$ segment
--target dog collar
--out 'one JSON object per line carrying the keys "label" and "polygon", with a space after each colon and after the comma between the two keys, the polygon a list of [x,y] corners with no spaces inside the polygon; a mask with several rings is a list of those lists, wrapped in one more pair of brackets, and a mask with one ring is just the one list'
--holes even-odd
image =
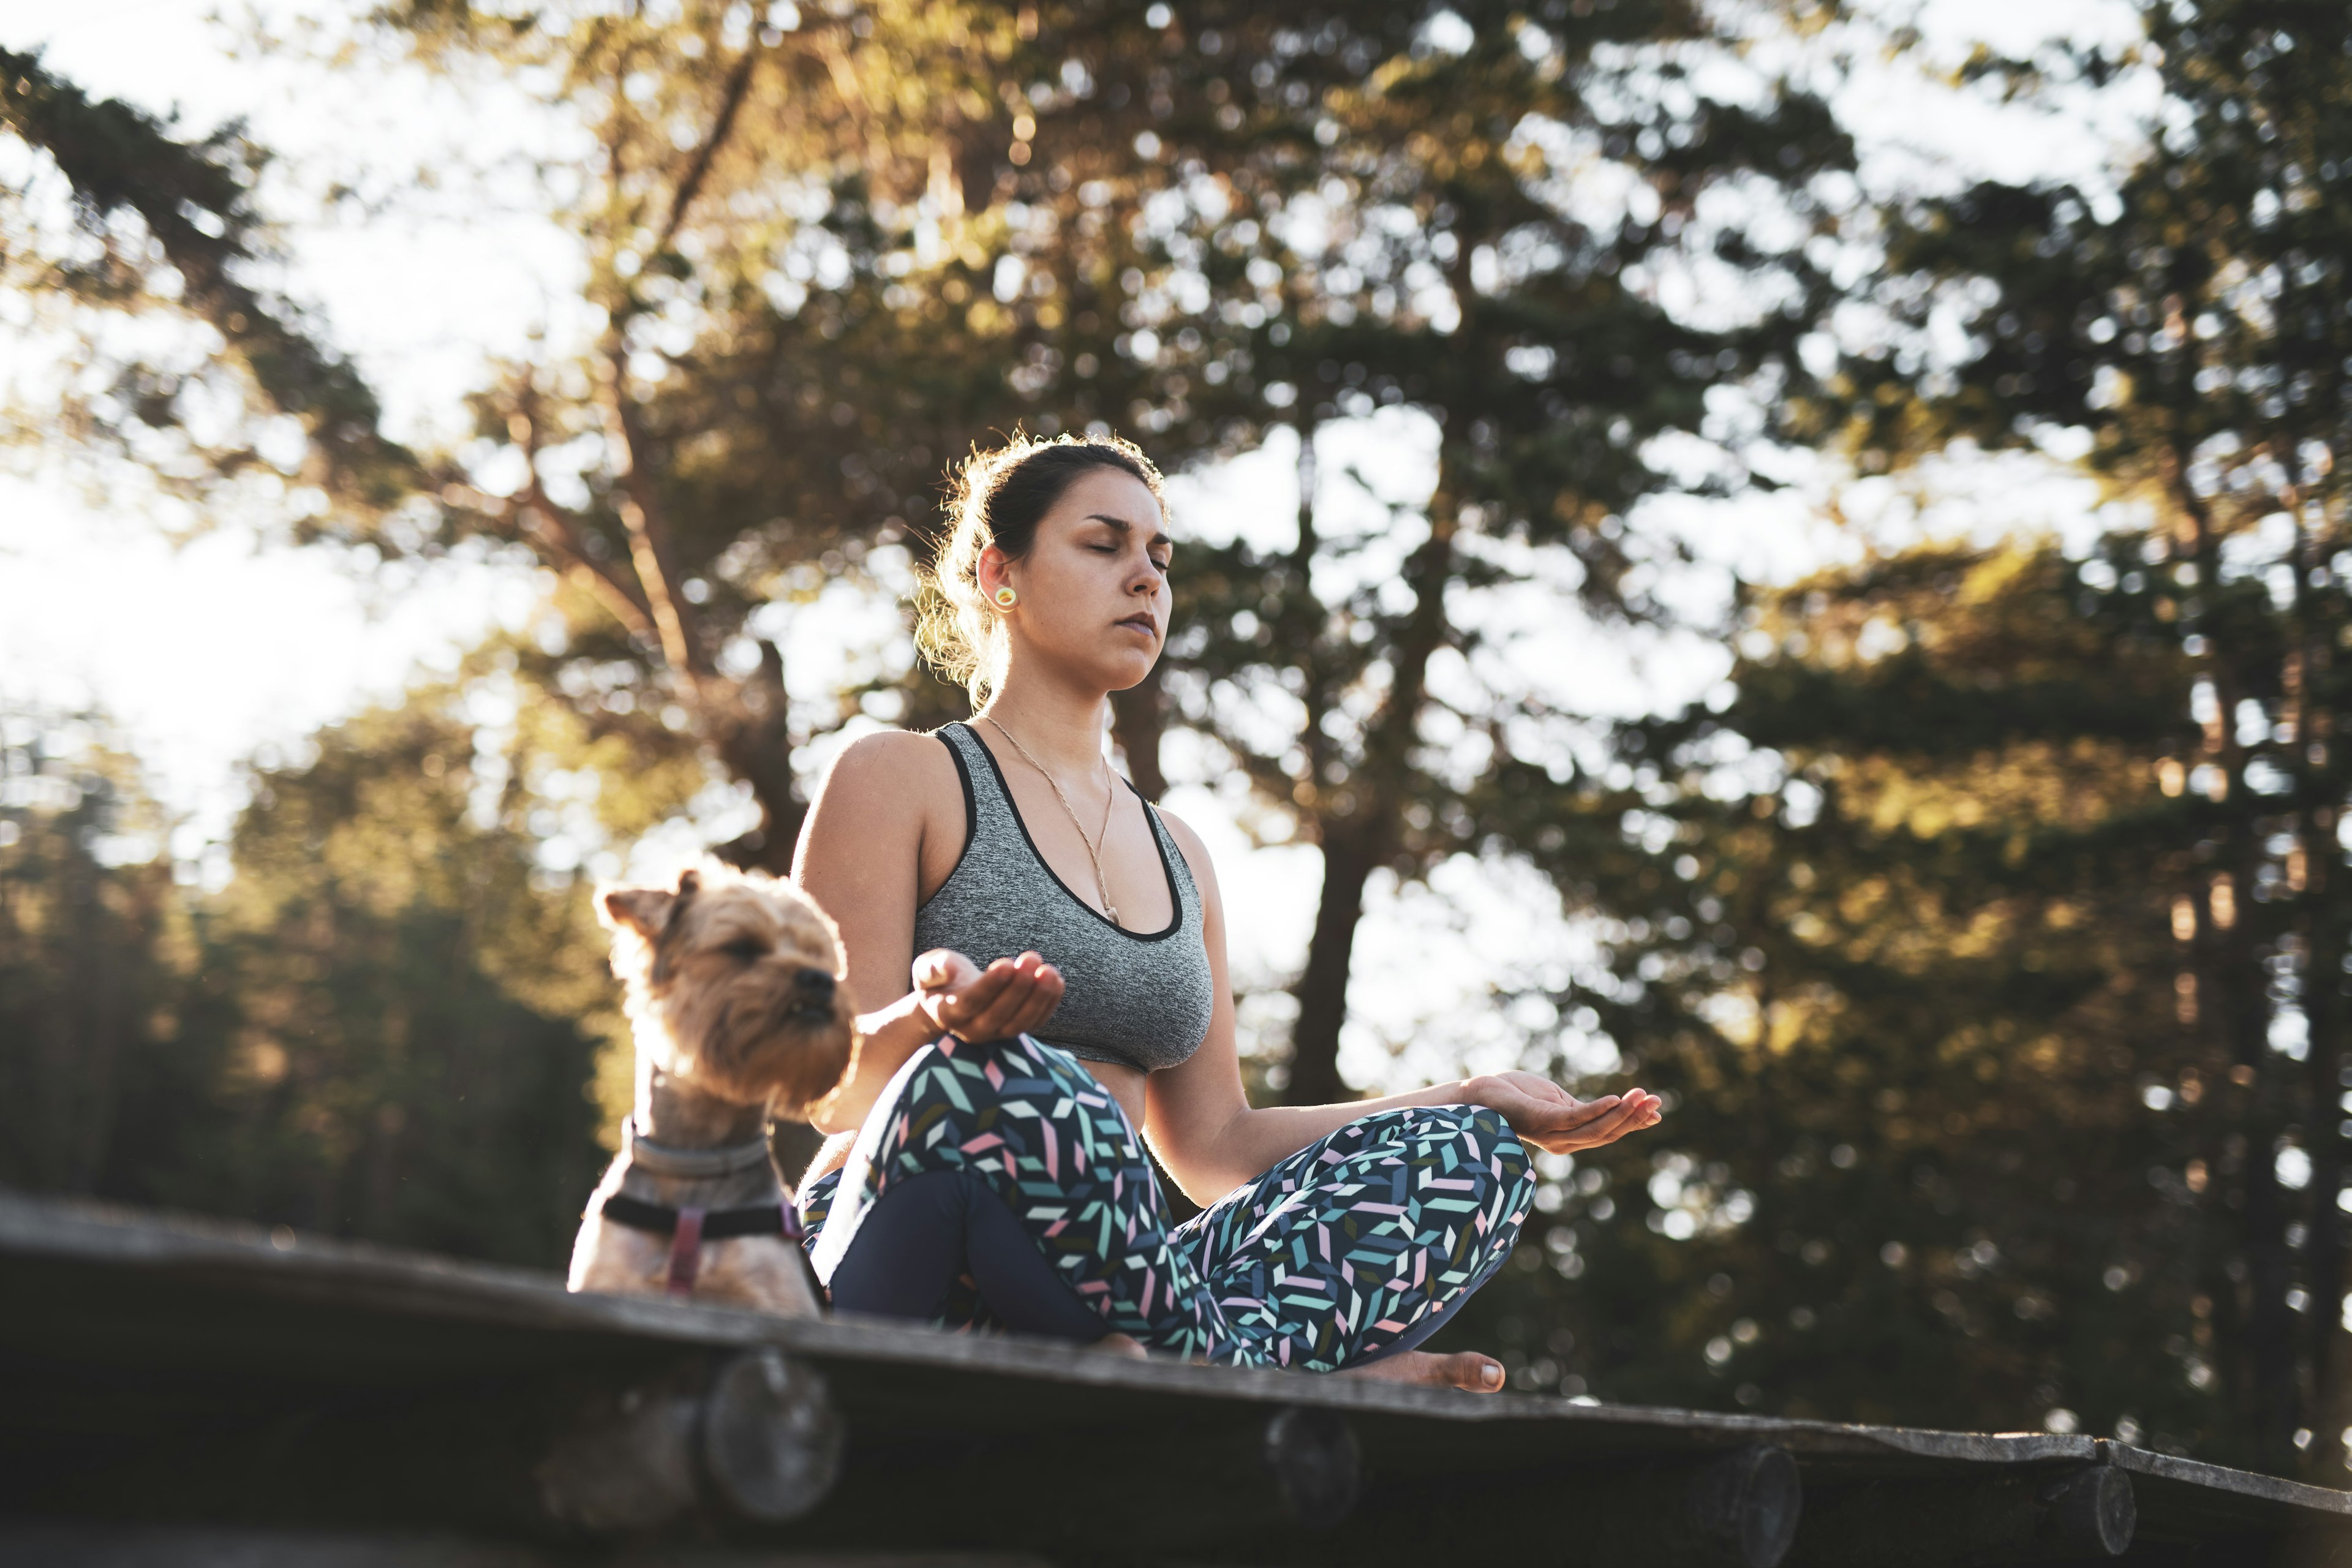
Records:
{"label": "dog collar", "polygon": [[730,1175],[770,1164],[770,1147],[764,1135],[755,1141],[715,1149],[688,1149],[656,1142],[640,1135],[631,1116],[624,1121],[624,1152],[635,1165],[652,1174],[683,1178],[711,1178]]}

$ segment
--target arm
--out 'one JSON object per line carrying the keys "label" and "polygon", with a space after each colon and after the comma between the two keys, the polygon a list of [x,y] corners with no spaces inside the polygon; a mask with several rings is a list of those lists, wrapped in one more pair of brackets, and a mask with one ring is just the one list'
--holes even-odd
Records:
{"label": "arm", "polygon": [[1241,1080],[1220,893],[1205,848],[1188,826],[1162,811],[1201,891],[1215,1004],[1207,1035],[1194,1055],[1181,1066],[1153,1073],[1147,1079],[1147,1134],[1162,1164],[1190,1198],[1204,1206],[1299,1150],[1368,1114],[1405,1106],[1480,1104],[1500,1111],[1523,1139],[1552,1153],[1605,1143],[1658,1121],[1658,1100],[1639,1089],[1583,1103],[1535,1074],[1518,1073],[1486,1076],[1374,1100],[1331,1105],[1254,1109],[1249,1104]]}
{"label": "arm", "polygon": [[[1054,1011],[1063,992],[1059,974],[1033,953],[993,963],[982,973],[960,954],[940,952],[912,958],[914,915],[921,900],[950,876],[965,841],[961,791],[941,742],[929,737],[891,731],[865,736],[844,750],[827,773],[804,823],[794,860],[793,879],[834,919],[842,938],[850,994],[863,1005],[887,998],[856,1017],[857,1052],[848,1079],[812,1112],[813,1124],[828,1134],[854,1134],[890,1079],[917,1049],[948,1031],[973,1038],[993,1038],[1035,1026]],[[822,1156],[809,1174],[830,1168]]]}
{"label": "arm", "polygon": [[[803,826],[794,858],[793,879],[833,918],[841,935],[850,994],[865,1010],[856,1020],[857,1051],[851,1076],[812,1116],[818,1130],[832,1133],[856,1128],[884,1085],[929,1037],[908,984],[927,832],[941,781],[929,775],[952,767],[937,742],[909,733],[882,732],[859,738],[842,752],[826,773]],[[961,796],[952,777],[944,781],[947,794]]]}

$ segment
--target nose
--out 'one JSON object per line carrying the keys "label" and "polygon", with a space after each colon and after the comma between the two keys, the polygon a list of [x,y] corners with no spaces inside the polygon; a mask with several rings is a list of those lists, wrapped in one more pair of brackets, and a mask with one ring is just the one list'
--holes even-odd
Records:
{"label": "nose", "polygon": [[830,1003],[836,985],[835,977],[829,972],[816,968],[803,968],[795,977],[796,989],[809,1001],[818,1003]]}

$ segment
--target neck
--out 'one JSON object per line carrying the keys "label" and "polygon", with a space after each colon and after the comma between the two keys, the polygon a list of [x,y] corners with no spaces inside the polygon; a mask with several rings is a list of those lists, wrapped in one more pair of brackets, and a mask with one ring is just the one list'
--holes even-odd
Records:
{"label": "neck", "polygon": [[712,1149],[744,1144],[762,1137],[769,1114],[765,1105],[746,1105],[722,1100],[689,1087],[641,1054],[633,1118],[638,1135],[660,1144],[685,1149]]}
{"label": "neck", "polygon": [[1040,762],[1069,780],[1093,779],[1101,773],[1108,704],[1106,693],[1050,685],[1037,680],[1008,681],[980,715],[1003,725]]}

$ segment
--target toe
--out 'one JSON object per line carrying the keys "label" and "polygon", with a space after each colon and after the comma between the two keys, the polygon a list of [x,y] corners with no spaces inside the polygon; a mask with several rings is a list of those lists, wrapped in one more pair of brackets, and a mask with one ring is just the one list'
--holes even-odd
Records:
{"label": "toe", "polygon": [[1475,1352],[1466,1352],[1445,1357],[1445,1380],[1455,1386],[1477,1392],[1491,1393],[1500,1391],[1504,1382],[1504,1368],[1490,1357]]}

